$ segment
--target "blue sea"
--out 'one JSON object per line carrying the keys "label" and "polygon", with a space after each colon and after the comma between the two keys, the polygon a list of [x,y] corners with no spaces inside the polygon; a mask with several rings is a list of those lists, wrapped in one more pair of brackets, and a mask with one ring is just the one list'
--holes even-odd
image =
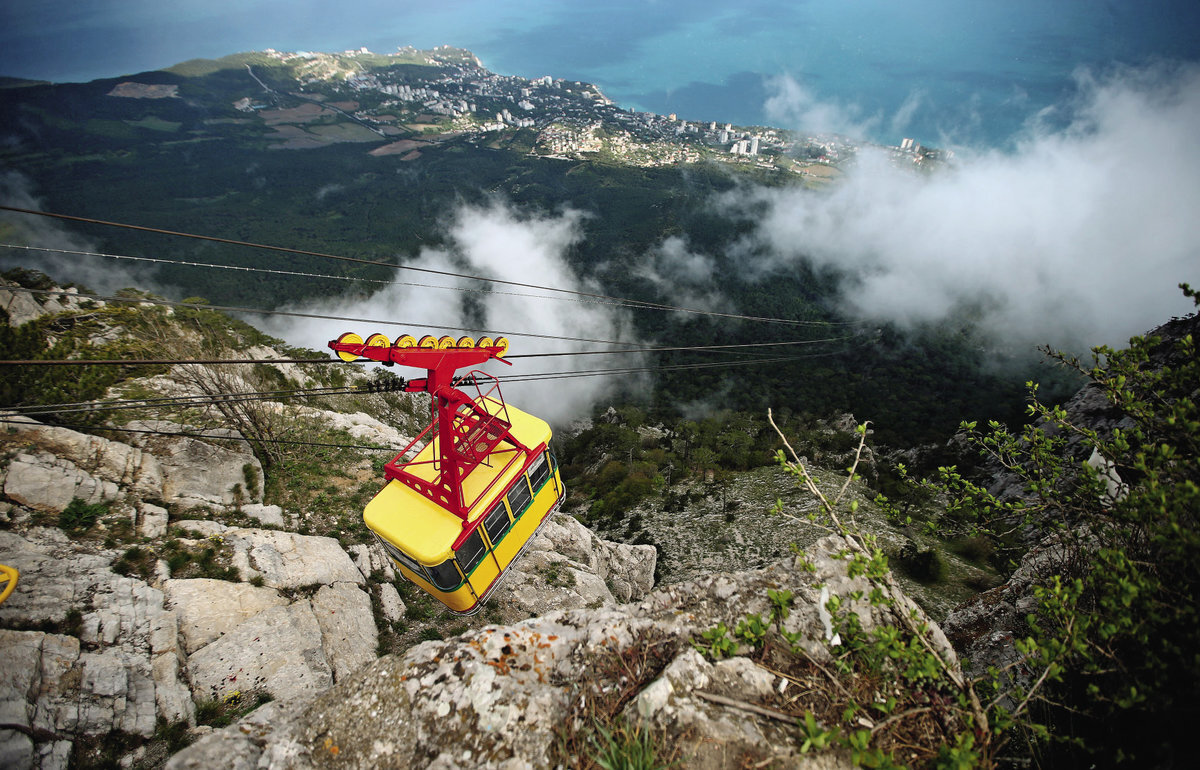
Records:
{"label": "blue sea", "polygon": [[406,0],[351,0],[333,6],[324,0],[179,0],[158,4],[110,0],[40,0],[36,3],[0,0],[0,75],[68,81],[115,76],[164,67],[186,59],[259,49],[339,51],[364,46],[381,54],[406,45],[429,47],[445,44],[472,49],[494,72],[531,77],[546,75],[593,82],[621,106],[702,121],[781,125],[799,129],[856,131],[864,138],[895,145],[905,135],[936,146],[1002,147],[1012,142],[1031,118],[1072,99],[1078,74],[1159,61],[1200,59],[1200,4],[1190,0],[740,0],[610,0],[606,2],[567,0],[446,0],[439,4]]}

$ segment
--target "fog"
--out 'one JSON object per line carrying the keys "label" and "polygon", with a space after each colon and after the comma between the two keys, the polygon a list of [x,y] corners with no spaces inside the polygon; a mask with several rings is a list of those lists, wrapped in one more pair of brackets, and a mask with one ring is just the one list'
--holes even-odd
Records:
{"label": "fog", "polygon": [[634,269],[635,275],[655,287],[664,297],[667,303],[684,308],[715,312],[728,312],[733,308],[720,291],[715,260],[710,256],[693,251],[685,239],[679,236],[669,236],[655,249],[646,255]]}
{"label": "fog", "polygon": [[[0,211],[0,243],[48,250],[0,248],[0,268],[24,267],[40,270],[55,279],[59,284],[76,283],[104,294],[133,285],[148,290],[157,290],[158,284],[152,281],[147,271],[137,273],[107,258],[61,252],[96,252],[96,247],[89,240],[65,227],[56,220],[36,215]],[[16,171],[0,172],[0,204],[31,210],[43,210],[42,202],[36,195],[28,178]]]}
{"label": "fog", "polygon": [[[1200,283],[1200,71],[1196,65],[1163,65],[1151,68],[1115,70],[1103,75],[1078,72],[1074,97],[1030,121],[1014,152],[958,152],[955,162],[928,172],[891,159],[884,150],[863,151],[843,179],[823,191],[763,189],[731,195],[724,204],[759,224],[735,250],[745,269],[764,276],[806,260],[842,275],[840,304],[859,318],[909,325],[942,320],[959,313],[974,317],[997,340],[1019,345],[1042,343],[1075,348],[1123,342],[1191,308],[1176,286],[1178,282]],[[828,131],[862,126],[865,118],[842,105],[820,105],[797,83],[779,85],[772,108],[777,114],[822,121]],[[890,121],[903,125],[919,105],[918,94]],[[798,122],[791,127],[811,130],[812,125]]]}
{"label": "fog", "polygon": [[[488,286],[476,281],[400,271],[394,283],[366,299],[341,298],[289,308],[305,312],[389,320],[397,325],[355,329],[348,323],[312,319],[262,322],[267,331],[292,343],[320,350],[343,332],[353,331],[365,338],[376,331],[393,339],[406,332],[418,337],[429,334],[509,336],[511,355],[602,349],[606,346],[590,342],[540,338],[521,335],[547,335],[597,340],[633,341],[626,311],[612,305],[518,287],[490,284],[491,292],[479,291]],[[581,238],[581,213],[569,209],[556,214],[526,215],[498,202],[485,206],[463,206],[447,217],[447,248],[426,248],[408,265],[588,292],[601,292],[600,287],[576,275],[563,259],[569,247]],[[559,424],[589,413],[592,405],[610,391],[620,380],[609,376],[506,383],[503,387],[506,400]],[[482,368],[501,377],[597,368],[638,366],[638,355],[557,357],[538,359],[514,359],[512,367],[492,362]],[[396,369],[397,374],[410,378],[424,376],[419,371]]]}

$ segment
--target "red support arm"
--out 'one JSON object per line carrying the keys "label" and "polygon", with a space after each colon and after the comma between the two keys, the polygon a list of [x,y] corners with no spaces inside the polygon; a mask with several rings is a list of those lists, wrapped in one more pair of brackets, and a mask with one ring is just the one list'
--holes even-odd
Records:
{"label": "red support arm", "polygon": [[405,392],[429,392],[432,398],[433,428],[437,431],[438,451],[434,466],[439,471],[433,484],[405,470],[399,456],[388,465],[389,476],[402,482],[465,520],[473,501],[465,501],[462,491],[462,483],[467,474],[482,461],[500,440],[504,439],[527,454],[530,450],[513,437],[500,400],[500,413],[493,414],[468,395],[454,386],[454,374],[458,369],[476,366],[494,358],[510,366],[502,357],[508,345],[440,349],[363,343],[358,335],[348,334],[327,344],[347,362],[360,357],[390,365],[396,363],[426,370],[427,378],[407,381]]}

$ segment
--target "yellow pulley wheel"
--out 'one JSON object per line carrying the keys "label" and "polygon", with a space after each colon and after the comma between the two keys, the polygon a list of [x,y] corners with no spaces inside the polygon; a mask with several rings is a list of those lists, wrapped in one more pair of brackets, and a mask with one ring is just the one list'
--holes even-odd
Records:
{"label": "yellow pulley wheel", "polygon": [[[352,332],[348,332],[341,335],[335,342],[345,344],[363,344],[363,339],[357,334]],[[345,362],[353,362],[362,357],[356,354],[343,351],[336,351],[338,356]]]}
{"label": "yellow pulley wheel", "polygon": [[438,341],[437,348],[441,350],[447,350],[455,347],[456,339],[448,335],[447,335],[441,337]]}
{"label": "yellow pulley wheel", "polygon": [[383,334],[379,333],[375,333],[366,338],[365,345],[372,347],[386,347],[390,346],[390,338]]}
{"label": "yellow pulley wheel", "polygon": [[496,355],[501,358],[505,356],[509,347],[509,340],[505,337],[500,337],[495,340],[495,346],[501,349]]}
{"label": "yellow pulley wheel", "polygon": [[0,603],[7,599],[14,590],[18,580],[19,574],[18,570],[0,563]]}
{"label": "yellow pulley wheel", "polygon": [[417,340],[411,335],[405,334],[398,337],[395,341],[394,346],[398,348],[413,348],[417,347]]}
{"label": "yellow pulley wheel", "polygon": [[480,337],[477,343],[477,347],[484,348],[489,348],[494,347],[494,342],[492,338],[488,336]]}
{"label": "yellow pulley wheel", "polygon": [[456,343],[456,348],[466,349],[470,349],[476,346],[475,340],[469,336],[463,336],[458,339]]}
{"label": "yellow pulley wheel", "polygon": [[417,347],[425,349],[437,349],[438,342],[436,338],[430,335],[425,335],[418,341]]}

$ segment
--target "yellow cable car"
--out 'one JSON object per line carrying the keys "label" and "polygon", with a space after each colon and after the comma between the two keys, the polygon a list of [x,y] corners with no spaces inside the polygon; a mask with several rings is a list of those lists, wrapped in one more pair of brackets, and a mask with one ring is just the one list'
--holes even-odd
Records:
{"label": "yellow cable car", "polygon": [[[563,498],[564,490],[550,446],[551,429],[544,420],[504,403],[496,378],[476,370],[464,379],[454,379],[456,369],[504,356],[508,340],[443,348],[401,347],[382,348],[363,344],[356,335],[345,335],[329,344],[346,361],[362,356],[378,361],[427,368],[428,378],[405,383],[406,392],[429,392],[433,397],[433,423],[384,467],[388,483],[366,506],[363,519],[403,575],[454,612],[468,615],[478,611]],[[474,387],[474,397],[459,387]]]}

